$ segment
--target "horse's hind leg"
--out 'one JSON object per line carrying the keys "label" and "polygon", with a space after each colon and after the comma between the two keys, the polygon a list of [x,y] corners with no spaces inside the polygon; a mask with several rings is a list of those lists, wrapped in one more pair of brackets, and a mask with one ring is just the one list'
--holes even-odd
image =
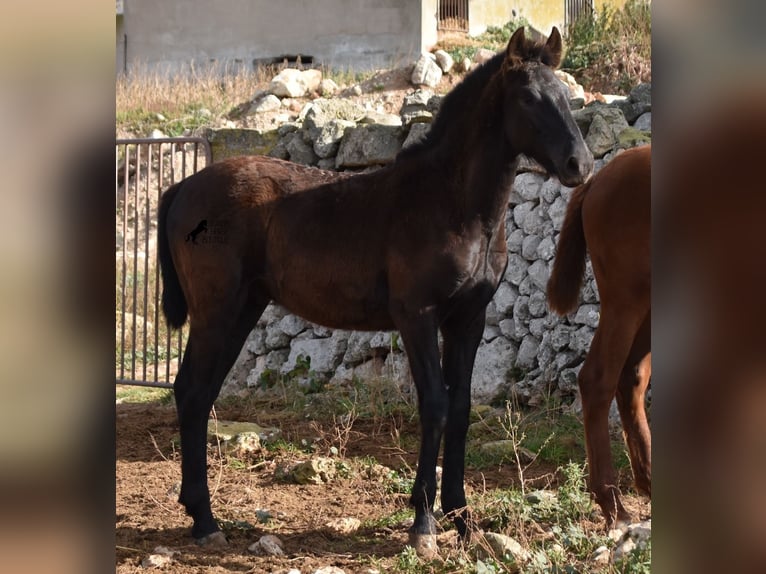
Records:
{"label": "horse's hind leg", "polygon": [[645,394],[650,381],[651,373],[650,332],[650,318],[648,314],[634,340],[630,354],[621,374],[617,396],[617,401],[627,444],[636,487],[639,492],[651,496],[651,436],[645,410]]}
{"label": "horse's hind leg", "polygon": [[476,354],[484,329],[486,312],[482,310],[467,322],[451,320],[442,330],[444,339],[442,368],[449,393],[449,407],[445,435],[441,500],[443,513],[451,515],[461,537],[467,536],[469,517],[464,488],[465,443],[469,423],[471,378]]}
{"label": "horse's hind leg", "polygon": [[619,378],[633,342],[634,335],[639,327],[619,320],[624,314],[602,305],[602,316],[589,351],[578,378],[582,400],[585,432],[589,470],[589,487],[601,509],[610,528],[614,523],[629,523],[631,518],[621,503],[611,453],[608,423],[608,415],[611,402],[615,397]]}
{"label": "horse's hind leg", "polygon": [[192,323],[187,347],[182,366],[174,384],[181,438],[182,470],[182,485],[179,500],[193,519],[192,536],[203,544],[225,542],[211,511],[209,490],[207,484],[207,456],[206,441],[208,416],[226,375],[236,359],[247,336],[268,303],[265,299],[245,306],[237,305],[217,314],[215,320],[204,323],[204,328]]}

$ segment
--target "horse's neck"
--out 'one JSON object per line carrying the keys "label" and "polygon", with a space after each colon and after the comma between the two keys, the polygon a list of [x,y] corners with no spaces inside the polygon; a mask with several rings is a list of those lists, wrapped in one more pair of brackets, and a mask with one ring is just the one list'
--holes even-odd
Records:
{"label": "horse's neck", "polygon": [[504,221],[512,185],[518,163],[518,153],[511,149],[503,130],[502,102],[485,95],[464,119],[454,125],[447,137],[443,138],[442,161],[447,171],[447,180],[453,183],[451,195],[456,206],[460,208],[465,219],[480,219],[484,227],[493,227]]}

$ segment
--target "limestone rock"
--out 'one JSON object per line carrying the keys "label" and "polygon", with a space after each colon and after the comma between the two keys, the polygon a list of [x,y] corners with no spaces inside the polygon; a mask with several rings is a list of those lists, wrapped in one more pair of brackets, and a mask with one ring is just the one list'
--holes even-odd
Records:
{"label": "limestone rock", "polygon": [[342,332],[335,331],[331,337],[319,339],[293,339],[290,345],[290,352],[287,360],[280,369],[281,374],[288,374],[297,367],[299,356],[309,361],[309,371],[327,374],[335,371],[346,349],[347,336]]}
{"label": "limestone rock", "polygon": [[261,113],[270,112],[278,110],[282,107],[282,103],[278,97],[272,94],[267,94],[253,103],[250,109],[250,113]]}
{"label": "limestone rock", "polygon": [[264,535],[255,543],[248,547],[248,551],[254,554],[276,556],[281,556],[285,555],[283,542],[277,537],[273,535]]}
{"label": "limestone rock", "polygon": [[[355,126],[354,122],[343,120],[332,119],[326,123],[320,128],[313,145],[314,151],[319,158],[326,159],[333,158],[337,153],[341,141],[344,135],[346,130]],[[333,167],[335,162],[333,161]]]}
{"label": "limestone rock", "polygon": [[498,387],[506,381],[506,373],[514,366],[516,355],[516,349],[511,342],[503,337],[499,337],[478,348],[474,371],[472,377],[472,396],[475,401],[489,401],[497,391]]}
{"label": "limestone rock", "polygon": [[142,560],[141,565],[144,569],[151,568],[161,568],[166,566],[171,563],[176,552],[163,546],[159,546],[154,549],[153,553]]}
{"label": "limestone rock", "polygon": [[276,96],[293,98],[304,97],[313,91],[316,91],[319,87],[322,77],[321,71],[313,69],[303,70],[292,68],[285,68],[271,80],[269,87],[269,91]]}
{"label": "limestone rock", "polygon": [[328,529],[338,534],[347,535],[357,531],[361,526],[361,522],[358,518],[352,517],[347,517],[343,518],[339,518],[329,521],[325,525]]}
{"label": "limestone rock", "polygon": [[434,54],[437,63],[441,69],[443,73],[447,74],[451,71],[455,63],[454,60],[450,54],[443,50],[436,50]]}
{"label": "limestone rock", "polygon": [[223,128],[215,129],[209,128],[203,131],[203,136],[209,141],[213,158],[216,162],[229,157],[244,155],[267,155],[276,144],[279,138],[277,130],[264,131],[255,129],[243,128]]}
{"label": "limestone rock", "polygon": [[332,79],[326,78],[321,81],[319,86],[318,91],[320,95],[326,97],[335,95],[339,90],[339,86]]}
{"label": "limestone rock", "polygon": [[[502,557],[504,561],[503,565],[513,571],[514,565],[517,570],[521,564],[528,562],[531,558],[530,552],[523,548],[519,542],[512,538],[502,534],[490,532],[486,532],[482,534],[483,540],[488,544],[492,552],[495,556]],[[486,549],[483,555],[487,556]]]}
{"label": "limestone rock", "polygon": [[443,74],[441,67],[437,64],[436,59],[432,54],[423,53],[415,64],[411,77],[411,83],[415,85],[426,85],[430,87],[436,87],[439,83]]}
{"label": "limestone rock", "polygon": [[585,94],[583,86],[579,85],[572,75],[562,70],[556,70],[554,73],[567,87],[569,89],[570,99],[584,99]]}
{"label": "limestone rock", "polygon": [[387,164],[393,162],[397,154],[401,149],[404,138],[404,133],[402,127],[375,125],[362,125],[347,129],[341,142],[336,158],[336,168],[353,168]]}
{"label": "limestone rock", "polygon": [[498,53],[492,50],[484,48],[480,48],[475,54],[473,59],[473,63],[480,65],[484,63],[494,57]]}
{"label": "limestone rock", "polygon": [[327,483],[333,480],[336,475],[336,467],[335,460],[325,457],[317,457],[298,464],[292,468],[289,474],[290,478],[295,482],[299,484],[320,484]]}

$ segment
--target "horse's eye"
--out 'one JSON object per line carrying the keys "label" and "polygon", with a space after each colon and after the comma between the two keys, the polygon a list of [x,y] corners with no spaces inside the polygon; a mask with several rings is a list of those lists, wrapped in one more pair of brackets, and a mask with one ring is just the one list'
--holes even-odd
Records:
{"label": "horse's eye", "polygon": [[528,91],[522,91],[521,94],[520,98],[522,102],[526,105],[532,105],[535,103],[536,99],[535,95],[532,92]]}

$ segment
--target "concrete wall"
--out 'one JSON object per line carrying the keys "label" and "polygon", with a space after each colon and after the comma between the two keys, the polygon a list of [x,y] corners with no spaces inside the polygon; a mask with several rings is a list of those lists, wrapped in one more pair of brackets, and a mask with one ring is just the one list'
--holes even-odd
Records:
{"label": "concrete wall", "polygon": [[[249,67],[253,60],[290,54],[302,54],[314,56],[314,62],[335,67],[362,70],[411,62],[419,52],[436,42],[436,0],[327,0],[308,2],[304,0],[221,0],[214,2],[195,0],[129,0],[124,3],[123,31],[127,36],[127,57],[120,53],[126,59],[128,70],[140,64],[153,68],[177,69],[192,61],[199,65],[210,62],[237,62]],[[123,70],[123,61],[117,61],[117,70]]]}
{"label": "concrete wall", "polygon": [[[478,35],[484,32],[488,26],[501,26],[515,17],[525,17],[535,29],[548,36],[553,26],[557,26],[560,30],[564,31],[565,13],[565,0],[494,0],[469,0],[469,35]],[[618,10],[625,4],[627,0],[594,0],[595,10],[600,11],[606,4]]]}
{"label": "concrete wall", "polygon": [[508,22],[513,18],[514,2],[503,1],[499,0],[471,0],[469,3],[469,35],[474,36],[482,34],[486,30],[488,26],[501,26]]}

